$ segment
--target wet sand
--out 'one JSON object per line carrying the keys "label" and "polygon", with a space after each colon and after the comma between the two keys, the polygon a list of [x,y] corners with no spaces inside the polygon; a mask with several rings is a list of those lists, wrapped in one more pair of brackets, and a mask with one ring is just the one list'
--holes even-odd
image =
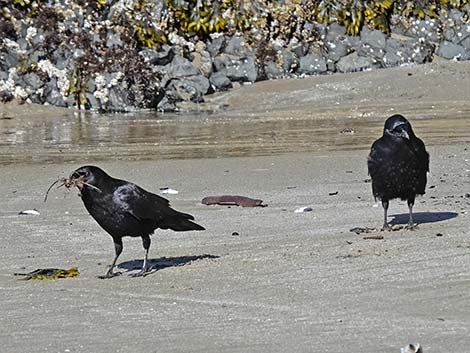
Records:
{"label": "wet sand", "polygon": [[[469,236],[470,216],[470,142],[465,132],[454,130],[457,140],[433,139],[433,128],[425,129],[426,121],[416,113],[416,133],[428,142],[431,162],[427,194],[418,199],[415,208],[419,228],[414,231],[401,230],[357,235],[349,230],[355,227],[380,227],[382,218],[382,209],[372,198],[366,167],[367,145],[377,136],[371,136],[356,149],[302,151],[250,157],[226,157],[151,161],[111,160],[99,162],[111,175],[134,181],[152,192],[166,186],[179,190],[180,194],[167,196],[175,208],[195,215],[197,220],[208,229],[204,232],[178,233],[158,231],[153,239],[150,255],[157,271],[144,278],[131,278],[126,274],[110,280],[100,280],[96,276],[104,273],[113,255],[112,240],[88,215],[75,191],[53,190],[47,203],[42,202],[46,189],[54,179],[93,159],[89,155],[61,163],[11,163],[0,166],[2,203],[0,214],[2,233],[0,284],[2,291],[0,329],[1,350],[7,352],[122,352],[138,351],[159,352],[396,352],[408,343],[421,343],[425,352],[466,352],[470,343],[470,240]],[[18,281],[11,273],[47,267],[67,268],[78,265],[81,274],[78,278],[53,281]],[[200,205],[201,198],[216,194],[240,194],[264,200],[269,206],[265,208],[243,208]],[[143,254],[141,240],[126,238],[120,262],[122,272],[140,267]],[[455,79],[456,93],[441,92],[449,107],[463,105],[450,118],[465,121],[463,94],[469,81]],[[390,220],[406,224],[407,203],[394,200],[390,208]],[[41,216],[18,216],[20,210],[38,208]],[[293,211],[302,206],[312,206],[312,212],[298,214]],[[406,101],[406,91],[403,105],[419,106],[415,96]],[[363,238],[368,235],[384,236],[379,240]],[[391,70],[388,79],[393,80],[397,73]],[[398,92],[390,89],[389,95],[394,98]],[[372,73],[361,73],[354,77],[361,78]],[[380,126],[375,124],[375,134],[380,133]],[[379,121],[378,113],[369,120]],[[276,93],[280,103],[284,95]],[[371,94],[356,99],[370,99]]]}

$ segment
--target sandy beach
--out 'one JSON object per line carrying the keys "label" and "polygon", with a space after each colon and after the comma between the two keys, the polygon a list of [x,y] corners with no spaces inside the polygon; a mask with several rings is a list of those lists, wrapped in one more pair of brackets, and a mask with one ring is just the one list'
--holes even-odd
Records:
{"label": "sandy beach", "polygon": [[[0,167],[2,245],[0,251],[0,276],[1,298],[0,339],[2,352],[313,352],[395,353],[408,343],[420,343],[426,352],[468,352],[470,341],[470,182],[470,142],[464,133],[455,139],[435,138],[429,127],[423,137],[418,127],[414,131],[427,142],[432,161],[426,194],[417,200],[415,220],[421,225],[414,231],[402,230],[357,234],[349,230],[356,227],[381,227],[382,209],[372,196],[366,169],[367,147],[381,132],[378,123],[358,149],[291,153],[249,157],[229,157],[149,161],[99,161],[99,165],[116,177],[133,181],[153,193],[166,186],[179,190],[178,195],[167,195],[175,209],[193,214],[206,231],[183,233],[159,231],[153,236],[150,257],[155,270],[144,278],[131,278],[127,273],[107,281],[96,278],[105,272],[114,254],[112,239],[89,217],[76,191],[51,190],[47,203],[42,203],[46,189],[55,178],[68,174],[83,162],[6,164]],[[455,118],[468,119],[469,65],[403,68],[292,81],[290,90],[285,82],[260,83],[215,97],[206,106],[229,115],[260,111],[270,114],[295,114],[294,105],[305,114],[324,113],[323,117],[357,114],[376,122],[389,115],[391,107],[419,120],[419,110],[450,113]],[[67,268],[78,265],[80,277],[51,281],[18,281],[12,273],[50,267]],[[268,208],[245,208],[201,205],[200,200],[207,195],[239,194],[264,200]],[[140,239],[125,238],[119,265],[122,272],[133,271],[142,265],[143,251]],[[408,221],[406,202],[393,200],[390,207],[390,221],[403,225]],[[323,99],[316,105],[314,91],[335,83],[344,88],[337,96]],[[353,80],[360,87],[360,79],[371,84],[349,100],[344,98]],[[374,84],[394,82],[386,93],[372,93]],[[292,100],[293,89],[313,98],[303,102]],[[261,98],[242,107],[239,102],[257,92]],[[417,77],[414,86],[397,78],[401,69],[406,77]],[[40,216],[20,216],[18,211],[36,208]],[[311,212],[295,213],[296,208],[310,206]],[[342,103],[328,110],[329,103],[338,100]],[[276,108],[264,102],[278,101]]]}

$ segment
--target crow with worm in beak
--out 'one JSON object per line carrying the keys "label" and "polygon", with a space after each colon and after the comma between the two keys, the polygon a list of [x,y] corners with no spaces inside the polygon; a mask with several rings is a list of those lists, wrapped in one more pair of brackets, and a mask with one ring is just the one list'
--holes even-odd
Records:
{"label": "crow with worm in beak", "polygon": [[407,228],[411,229],[415,226],[413,222],[412,210],[415,200],[416,195],[420,195],[424,194],[427,181],[427,172],[429,172],[429,155],[422,140],[416,137],[408,120],[401,115],[393,115],[386,120],[382,137],[375,141],[372,145],[368,160],[368,170],[372,180],[372,189],[374,197],[381,200],[384,211],[384,220],[383,229],[390,230],[391,228],[387,221],[387,213],[389,204],[389,200],[397,198],[407,201],[409,209],[409,220]]}
{"label": "crow with worm in beak", "polygon": [[84,166],[74,171],[70,177],[68,184],[77,186],[80,190],[82,201],[90,214],[104,230],[112,236],[115,248],[115,256],[111,266],[107,272],[102,278],[110,278],[120,274],[113,271],[117,260],[123,249],[122,239],[124,236],[141,237],[145,251],[144,263],[141,271],[133,276],[144,276],[148,271],[148,253],[151,243],[150,236],[157,228],[178,231],[205,230],[205,228],[193,222],[194,217],[189,214],[179,212],[171,208],[168,200],[145,190],[134,184],[126,181],[113,178],[101,169],[95,166]]}

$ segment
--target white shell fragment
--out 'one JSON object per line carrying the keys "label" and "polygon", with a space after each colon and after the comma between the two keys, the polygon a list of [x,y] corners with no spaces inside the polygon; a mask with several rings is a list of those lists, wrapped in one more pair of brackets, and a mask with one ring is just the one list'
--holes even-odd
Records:
{"label": "white shell fragment", "polygon": [[162,194],[178,194],[179,192],[180,191],[167,187],[163,188],[160,189],[160,190]]}
{"label": "white shell fragment", "polygon": [[32,209],[30,210],[24,210],[18,213],[20,215],[40,215],[40,214],[36,209]]}
{"label": "white shell fragment", "polygon": [[294,212],[297,213],[310,212],[314,210],[312,208],[307,206],[308,207],[301,207],[295,210]]}
{"label": "white shell fragment", "polygon": [[420,345],[420,344],[416,343],[418,344],[412,345],[414,344],[409,344],[405,347],[401,348],[401,353],[423,353],[423,351]]}

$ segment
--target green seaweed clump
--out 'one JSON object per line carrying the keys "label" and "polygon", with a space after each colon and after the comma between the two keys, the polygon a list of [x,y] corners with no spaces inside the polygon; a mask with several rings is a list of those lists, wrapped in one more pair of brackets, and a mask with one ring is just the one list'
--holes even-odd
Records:
{"label": "green seaweed clump", "polygon": [[233,0],[166,0],[170,12],[170,16],[174,19],[174,21],[183,32],[204,35],[216,32],[220,32],[226,30],[228,26],[226,18],[231,14],[238,16],[236,23],[243,26],[243,21],[239,16],[239,1]]}
{"label": "green seaweed clump", "polygon": [[82,70],[77,68],[72,71],[69,80],[69,85],[65,92],[65,97],[72,96],[73,98],[73,104],[80,109],[87,109],[89,105],[87,100],[86,93],[87,86]]}

